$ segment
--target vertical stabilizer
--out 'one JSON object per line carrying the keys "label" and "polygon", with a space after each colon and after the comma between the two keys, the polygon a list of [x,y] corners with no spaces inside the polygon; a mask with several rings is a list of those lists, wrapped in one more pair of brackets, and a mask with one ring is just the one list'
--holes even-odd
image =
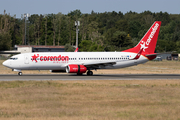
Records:
{"label": "vertical stabilizer", "polygon": [[149,54],[154,53],[157,41],[160,28],[161,24],[161,21],[156,21],[150,28],[140,41],[135,47],[124,51],[122,52],[130,52],[137,53],[142,49],[143,49],[143,53],[141,54]]}

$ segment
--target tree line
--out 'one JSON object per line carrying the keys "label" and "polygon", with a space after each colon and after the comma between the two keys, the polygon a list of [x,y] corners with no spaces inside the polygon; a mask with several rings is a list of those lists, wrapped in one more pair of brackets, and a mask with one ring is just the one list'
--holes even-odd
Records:
{"label": "tree line", "polygon": [[[156,49],[156,52],[160,52],[175,51],[180,52],[180,14],[169,14],[165,12],[152,13],[151,11],[145,11],[141,13],[138,13],[130,11],[124,14],[121,11],[117,12],[113,11],[111,12],[97,13],[93,11],[89,14],[84,14],[79,10],[75,10],[65,15],[61,13],[55,14],[50,14],[42,15],[34,14],[29,17],[26,23],[26,37],[27,45],[52,45],[56,46],[62,45],[66,45],[66,51],[73,51],[71,46],[75,45],[76,41],[76,33],[75,22],[76,20],[80,21],[79,32],[78,41],[79,39],[79,47],[80,51],[121,51],[127,49],[136,45],[150,27],[155,21],[162,21],[162,26],[161,26]],[[16,18],[16,16],[10,16],[4,9],[4,14],[0,14],[0,50],[7,50],[11,49],[15,45],[25,45],[25,18]]]}

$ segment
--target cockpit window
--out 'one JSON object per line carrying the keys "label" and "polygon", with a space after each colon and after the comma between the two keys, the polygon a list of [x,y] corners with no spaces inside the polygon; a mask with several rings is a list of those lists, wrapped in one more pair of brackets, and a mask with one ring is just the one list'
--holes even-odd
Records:
{"label": "cockpit window", "polygon": [[19,58],[8,58],[11,60],[17,60]]}

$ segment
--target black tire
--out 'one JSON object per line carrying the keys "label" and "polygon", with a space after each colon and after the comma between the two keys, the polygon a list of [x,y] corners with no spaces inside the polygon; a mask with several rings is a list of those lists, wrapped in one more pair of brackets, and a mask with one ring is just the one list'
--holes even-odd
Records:
{"label": "black tire", "polygon": [[87,74],[88,76],[92,76],[93,74],[93,72],[92,71],[88,71]]}
{"label": "black tire", "polygon": [[21,76],[22,76],[22,72],[19,72],[18,75]]}
{"label": "black tire", "polygon": [[93,72],[91,70],[90,73],[91,77],[93,74]]}

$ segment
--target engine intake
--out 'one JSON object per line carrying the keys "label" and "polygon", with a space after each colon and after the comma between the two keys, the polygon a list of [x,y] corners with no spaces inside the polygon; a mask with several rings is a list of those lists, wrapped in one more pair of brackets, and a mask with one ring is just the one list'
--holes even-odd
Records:
{"label": "engine intake", "polygon": [[87,69],[84,65],[80,65],[72,64],[73,65],[68,65],[66,68],[66,72],[69,73],[84,73],[88,70]]}

